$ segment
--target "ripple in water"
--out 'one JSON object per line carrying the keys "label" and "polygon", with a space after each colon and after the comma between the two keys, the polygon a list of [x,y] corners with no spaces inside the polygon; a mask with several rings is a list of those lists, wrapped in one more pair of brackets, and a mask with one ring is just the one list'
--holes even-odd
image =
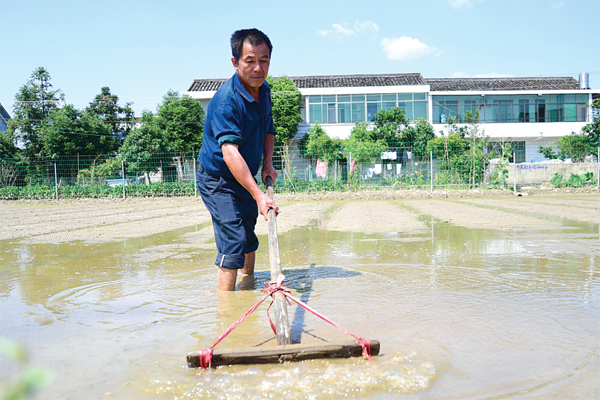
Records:
{"label": "ripple in water", "polygon": [[208,370],[190,370],[188,377],[178,382],[168,378],[151,380],[143,390],[148,393],[161,394],[170,393],[178,400],[201,399],[262,399],[266,398],[307,399],[321,399],[345,397],[349,398],[364,397],[371,398],[376,395],[416,393],[430,388],[437,375],[437,369],[432,363],[420,358],[415,352],[404,355],[397,352],[391,352],[372,363],[360,358],[340,360],[316,360],[294,363],[285,363],[278,365],[263,365],[224,367]]}

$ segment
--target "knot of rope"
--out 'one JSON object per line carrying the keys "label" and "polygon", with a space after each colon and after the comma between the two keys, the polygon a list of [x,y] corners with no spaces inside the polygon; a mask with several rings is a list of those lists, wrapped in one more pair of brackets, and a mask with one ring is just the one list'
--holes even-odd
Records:
{"label": "knot of rope", "polygon": [[370,361],[373,361],[371,357],[371,347],[370,340],[365,339],[362,337],[357,337],[357,342],[361,345],[362,349],[362,356],[366,358]]}
{"label": "knot of rope", "polygon": [[292,282],[290,281],[283,283],[283,279],[285,279],[284,275],[280,274],[276,281],[265,282],[263,287],[260,291],[272,297],[275,293],[280,291],[286,293],[292,293],[284,287]]}

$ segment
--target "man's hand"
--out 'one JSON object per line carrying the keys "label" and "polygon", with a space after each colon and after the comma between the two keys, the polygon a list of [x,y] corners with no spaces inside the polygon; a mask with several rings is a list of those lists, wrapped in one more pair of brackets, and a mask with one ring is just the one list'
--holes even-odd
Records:
{"label": "man's hand", "polygon": [[258,206],[259,213],[268,221],[268,214],[270,209],[274,210],[276,215],[278,215],[280,211],[278,205],[267,195],[262,193],[255,199]]}
{"label": "man's hand", "polygon": [[266,177],[270,175],[273,181],[274,182],[275,182],[278,176],[278,174],[276,170],[273,166],[273,165],[269,163],[263,162],[263,167],[261,173],[262,181],[266,186]]}

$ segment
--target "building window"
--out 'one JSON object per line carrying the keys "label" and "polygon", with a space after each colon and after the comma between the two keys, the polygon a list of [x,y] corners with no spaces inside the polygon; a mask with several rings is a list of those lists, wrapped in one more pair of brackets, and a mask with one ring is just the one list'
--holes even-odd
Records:
{"label": "building window", "polygon": [[452,117],[455,122],[466,123],[465,113],[470,110],[473,115],[479,110],[479,121],[487,123],[532,122],[586,122],[588,94],[564,94],[554,95],[502,95],[432,96],[433,110],[433,123],[448,123]]}
{"label": "building window", "polygon": [[382,110],[388,111],[395,107],[398,107],[405,111],[405,115],[411,122],[420,118],[428,119],[428,93],[404,93],[398,94],[395,93],[391,94],[366,94],[344,95],[309,95],[308,120],[312,123],[353,123],[367,121],[374,121],[377,113]]}

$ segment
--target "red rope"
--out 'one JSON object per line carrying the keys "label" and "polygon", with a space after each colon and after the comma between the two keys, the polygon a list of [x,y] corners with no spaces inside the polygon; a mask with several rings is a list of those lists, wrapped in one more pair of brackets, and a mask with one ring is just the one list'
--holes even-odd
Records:
{"label": "red rope", "polygon": [[362,355],[370,361],[373,361],[371,357],[371,352],[370,341],[361,337],[355,335],[350,332],[338,324],[329,319],[312,308],[305,303],[291,296],[291,292],[284,287],[292,282],[281,283],[285,277],[281,274],[276,281],[265,282],[264,287],[261,291],[267,295],[250,309],[227,329],[209,348],[199,351],[200,367],[206,369],[210,367],[212,359],[213,348],[230,333],[253,312],[270,296],[273,298],[267,309],[267,313],[271,327],[276,336],[276,328],[269,315],[269,310],[274,300],[275,293],[280,292],[303,308],[311,312],[327,322],[355,338],[362,348]]}

